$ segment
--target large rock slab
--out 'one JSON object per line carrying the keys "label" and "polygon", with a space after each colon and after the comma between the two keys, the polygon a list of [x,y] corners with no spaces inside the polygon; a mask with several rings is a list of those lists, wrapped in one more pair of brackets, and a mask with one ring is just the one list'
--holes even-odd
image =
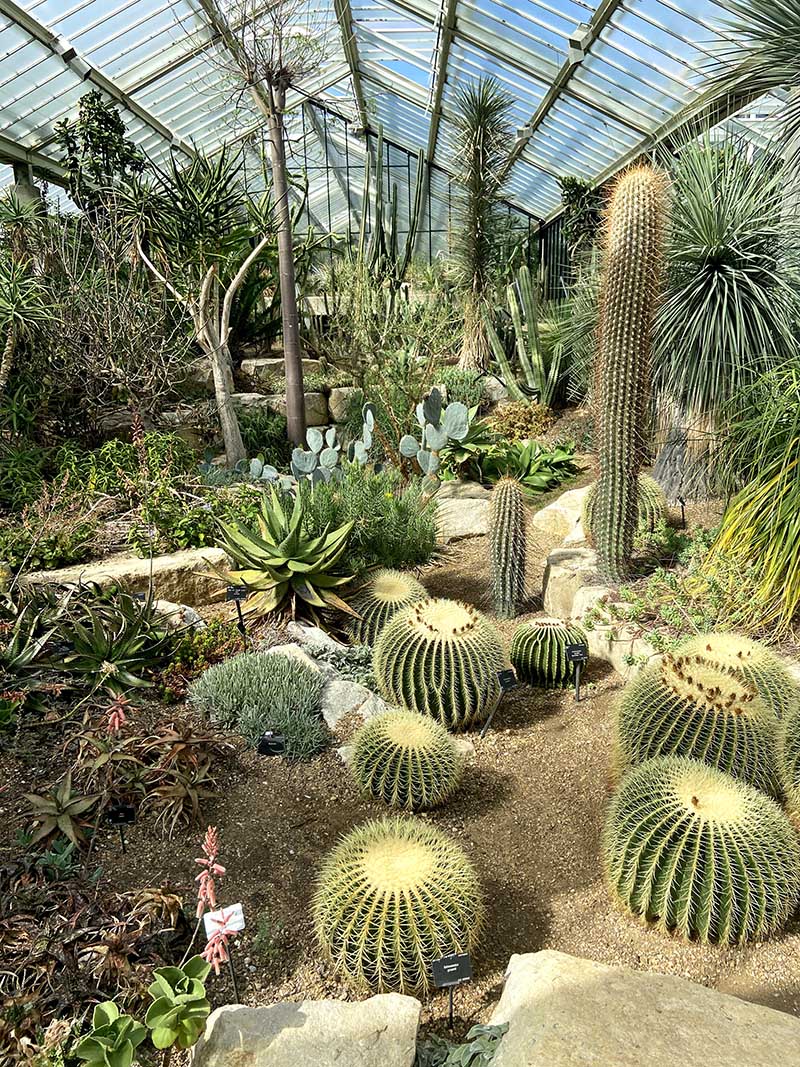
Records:
{"label": "large rock slab", "polygon": [[333,423],[343,423],[346,419],[349,407],[350,399],[356,392],[356,387],[349,386],[333,387],[328,398],[330,418]]}
{"label": "large rock slab", "polygon": [[[285,394],[264,395],[254,392],[232,393],[232,400],[237,407],[243,410],[256,410],[260,408],[266,408],[285,416],[286,412],[286,399]],[[306,426],[326,426],[329,421],[328,403],[325,394],[320,392],[306,392],[304,396]]]}
{"label": "large rock slab", "polygon": [[[285,362],[283,357],[271,358],[250,358],[242,360],[240,366],[240,374],[242,378],[256,387],[274,385],[277,378],[283,378],[285,374]],[[319,373],[321,369],[320,360],[304,358],[301,360],[303,373]]]}
{"label": "large rock slab", "polygon": [[210,1015],[205,1032],[195,1047],[192,1059],[193,1067],[413,1067],[421,1006],[416,999],[398,994],[384,994],[356,1003],[333,1001],[282,1002],[259,1008],[230,1005],[217,1009]]}
{"label": "large rock slab", "polygon": [[496,1051],[492,1067],[798,1067],[800,1063],[800,1018],[713,991],[680,978],[613,967],[552,951],[511,956],[503,994],[490,1022],[510,1024]]}
{"label": "large rock slab", "polygon": [[582,513],[586,495],[590,487],[586,486],[580,488],[566,491],[550,504],[536,512],[531,519],[531,526],[539,542],[545,547],[554,547],[563,543],[574,544],[583,542]]}
{"label": "large rock slab", "polygon": [[[224,599],[226,586],[213,572],[212,567],[224,571],[228,559],[221,549],[203,548],[186,550],[154,557],[152,561],[152,574],[155,593],[158,599],[193,608]],[[94,582],[105,588],[111,585],[119,585],[131,592],[147,592],[151,574],[151,560],[127,554],[114,554],[100,561],[82,564],[56,570],[33,572],[24,576],[19,584],[24,585],[53,583],[69,585]]]}
{"label": "large rock slab", "polygon": [[561,548],[551,552],[546,563],[543,579],[543,602],[545,613],[551,616],[567,620],[573,617],[573,604],[577,595],[585,586],[600,585],[597,567],[597,556],[594,550],[586,548]]}
{"label": "large rock slab", "polygon": [[440,543],[445,544],[468,537],[486,535],[488,531],[488,523],[490,492],[478,483],[467,481],[453,481],[442,484],[436,494],[438,539]]}

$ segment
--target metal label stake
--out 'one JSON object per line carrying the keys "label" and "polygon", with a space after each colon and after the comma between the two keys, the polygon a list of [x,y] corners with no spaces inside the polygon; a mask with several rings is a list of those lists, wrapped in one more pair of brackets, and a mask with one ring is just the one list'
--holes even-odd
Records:
{"label": "metal label stake", "polygon": [[449,1005],[448,1028],[452,1032],[454,1025],[454,989],[465,982],[470,981],[473,975],[471,960],[469,953],[449,954],[432,962],[432,975],[436,988],[447,988],[449,995]]}
{"label": "metal label stake", "polygon": [[580,702],[580,684],[583,665],[587,662],[589,657],[587,644],[582,643],[575,643],[566,645],[565,653],[568,663],[574,664],[575,672],[575,698],[576,702]]}
{"label": "metal label stake", "polygon": [[[510,668],[506,668],[497,672],[497,676],[501,691],[501,698],[508,691],[514,688],[519,684],[514,670]],[[480,739],[483,739],[491,726],[493,719],[500,704],[500,699],[497,704],[490,714],[479,735]]]}
{"label": "metal label stake", "polygon": [[235,602],[238,620],[237,627],[243,639],[243,649],[247,652],[248,642],[245,620],[242,610],[241,603],[246,600],[249,594],[249,590],[246,586],[240,585],[228,585],[226,593],[226,600]]}

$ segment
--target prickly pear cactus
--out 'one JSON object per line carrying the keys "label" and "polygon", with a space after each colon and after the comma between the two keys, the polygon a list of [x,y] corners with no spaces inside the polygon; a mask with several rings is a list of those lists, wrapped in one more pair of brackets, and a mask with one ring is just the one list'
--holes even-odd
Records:
{"label": "prickly pear cactus", "polygon": [[525,601],[526,583],[526,536],[527,512],[521,487],[515,479],[505,476],[497,482],[491,493],[489,515],[489,539],[493,594],[496,612],[501,617],[512,618],[519,614]]}
{"label": "prickly pear cactus", "polygon": [[587,644],[586,634],[577,626],[555,619],[538,619],[519,625],[512,638],[510,653],[511,662],[520,680],[537,687],[552,688],[568,686],[573,682],[575,675],[574,664],[567,659],[566,649],[569,644]]}
{"label": "prickly pear cactus", "polygon": [[779,931],[796,907],[800,886],[800,849],[791,823],[777,804],[752,787],[700,762],[673,757],[650,760],[632,770],[624,779],[608,810],[603,841],[607,882],[613,893],[630,912],[688,939],[733,945],[764,938]]}
{"label": "prickly pear cactus", "polygon": [[421,429],[421,442],[411,434],[404,435],[399,442],[399,450],[402,456],[408,459],[415,459],[421,471],[434,484],[440,467],[440,451],[450,440],[461,441],[466,438],[470,427],[470,410],[461,402],[453,402],[442,408],[442,397],[438,388],[434,387],[425,399],[416,406],[416,419]]}
{"label": "prickly pear cactus", "polygon": [[778,791],[777,759],[778,719],[774,712],[759,696],[756,688],[743,679],[718,668],[698,655],[666,654],[660,663],[645,667],[625,687],[616,709],[616,725],[620,759],[625,764],[637,764],[658,756],[681,755],[697,759],[739,778],[772,795]]}
{"label": "prickly pear cactus", "polygon": [[424,587],[413,575],[393,569],[380,569],[372,573],[356,595],[348,600],[350,605],[361,617],[353,620],[349,628],[352,641],[356,644],[373,645],[382,629],[397,611],[412,603],[426,598],[428,594]]}
{"label": "prickly pear cactus", "polygon": [[[653,534],[667,520],[667,502],[665,493],[659,484],[651,477],[641,473],[638,478],[637,517],[636,533],[641,534]],[[590,487],[584,500],[582,522],[587,541],[593,541],[592,529],[594,521],[598,482],[594,482]]]}
{"label": "prickly pear cactus", "polygon": [[638,514],[638,476],[644,457],[648,417],[651,341],[663,255],[663,237],[666,208],[665,179],[649,166],[638,166],[622,174],[612,195],[605,222],[606,264],[601,286],[597,391],[599,458],[600,471],[592,528],[600,569],[608,579],[621,580],[630,572]]}

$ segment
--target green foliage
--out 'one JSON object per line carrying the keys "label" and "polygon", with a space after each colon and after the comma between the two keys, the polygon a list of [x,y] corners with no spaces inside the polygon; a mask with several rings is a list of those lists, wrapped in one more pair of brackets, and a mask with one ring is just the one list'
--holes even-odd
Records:
{"label": "green foliage", "polygon": [[777,760],[778,720],[775,711],[760,698],[755,687],[706,658],[704,652],[689,654],[667,653],[660,662],[643,668],[626,686],[616,707],[616,730],[620,759],[625,764],[638,764],[657,756],[687,756],[706,763],[773,795],[778,791]]}
{"label": "green foliage", "polygon": [[526,683],[545,688],[568,687],[574,679],[575,667],[567,658],[566,647],[570,644],[586,644],[586,635],[578,626],[555,619],[536,619],[519,626],[515,631],[511,643],[510,654],[511,662],[519,678]]}
{"label": "green foliage", "polygon": [[31,845],[47,839],[57,833],[63,833],[74,846],[78,847],[86,841],[82,827],[85,823],[85,817],[97,803],[97,796],[88,796],[72,791],[72,772],[67,772],[63,779],[48,795],[24,794],[30,805],[30,814],[39,824],[30,840]]}
{"label": "green foliage", "polygon": [[68,504],[64,509],[47,515],[46,524],[42,523],[40,508],[36,506],[26,509],[17,521],[0,519],[0,560],[8,566],[12,572],[50,570],[81,562],[91,557],[91,540],[95,534],[97,523],[90,520],[82,521],[80,515]]}
{"label": "green foliage", "polygon": [[615,187],[608,212],[598,368],[600,427],[599,476],[593,529],[601,572],[612,580],[622,579],[630,570],[638,511],[638,476],[643,456],[641,439],[648,412],[648,393],[651,336],[657,304],[666,210],[665,180],[648,165],[625,171]]}
{"label": "green foliage", "polygon": [[489,520],[489,541],[493,596],[497,614],[501,617],[512,618],[520,613],[526,593],[527,533],[527,512],[521,487],[513,478],[502,478],[495,486],[490,497]]}
{"label": "green foliage", "polygon": [[147,1028],[128,1015],[121,1014],[114,1001],[107,1001],[95,1006],[92,1017],[92,1027],[90,1033],[76,1044],[74,1051],[76,1058],[88,1064],[100,1067],[131,1067],[135,1051],[147,1035]]}
{"label": "green foliage", "polygon": [[495,454],[498,449],[497,437],[486,421],[476,418],[477,408],[473,408],[469,410],[470,423],[466,435],[460,440],[450,439],[442,448],[439,454],[442,475],[445,480],[455,477],[460,479],[483,480],[483,464],[486,457]]}
{"label": "green foliage", "polygon": [[402,709],[389,711],[368,720],[354,736],[351,770],[362,790],[389,805],[414,811],[432,809],[447,800],[457,788],[463,769],[462,760],[454,740],[442,725],[426,716]]}
{"label": "green foliage", "polygon": [[469,409],[474,408],[478,409],[484,401],[484,383],[485,379],[473,370],[463,370],[456,366],[445,366],[436,374],[437,384],[444,387],[447,402],[459,402]]}
{"label": "green foliage", "polygon": [[371,647],[367,645],[354,645],[329,648],[329,647],[315,649],[314,656],[316,661],[330,664],[342,678],[359,683],[369,689],[375,690],[377,686],[373,670],[373,656]]}
{"label": "green foliage", "polygon": [[261,652],[240,654],[211,667],[192,683],[188,692],[189,700],[213,721],[236,726],[252,746],[256,746],[267,730],[285,735],[286,755],[292,759],[308,759],[327,745],[328,735],[320,714],[323,683],[320,674],[307,665],[284,655]]}
{"label": "green foliage", "polygon": [[370,574],[350,602],[353,609],[360,616],[349,624],[349,632],[354,644],[373,645],[386,623],[401,609],[412,603],[427,597],[427,592],[420,582],[410,574],[390,569],[378,569]]}
{"label": "green foliage", "polygon": [[380,633],[374,652],[374,670],[381,692],[388,701],[437,719],[449,729],[464,729],[484,722],[500,701],[500,690],[497,673],[504,665],[504,651],[500,636],[488,620],[471,606],[444,599],[427,599],[415,603],[395,614]]}
{"label": "green foliage", "polygon": [[439,831],[416,819],[395,817],[366,823],[347,834],[324,861],[312,905],[318,941],[340,975],[362,988],[425,993],[431,986],[431,962],[446,954],[474,950],[483,920],[482,896],[475,871],[460,847]]}
{"label": "green foliage", "polygon": [[493,1062],[501,1039],[508,1029],[508,1022],[499,1025],[481,1024],[472,1027],[467,1034],[465,1043],[456,1045],[436,1035],[430,1035],[418,1040],[414,1067],[488,1067]]}
{"label": "green foliage", "polygon": [[[667,512],[667,502],[663,489],[652,477],[640,473],[637,480],[637,520],[636,531],[639,535],[656,533],[665,523]],[[598,482],[593,482],[584,499],[582,518],[583,529],[587,540],[592,541],[598,488]]]}
{"label": "green foliage", "polygon": [[555,421],[552,411],[540,403],[525,400],[506,403],[497,408],[486,421],[495,434],[509,442],[526,442],[539,437],[545,433]]}
{"label": "green foliage", "polygon": [[[18,443],[0,442],[0,510],[18,511],[26,505],[32,504],[38,499],[50,460],[49,451],[27,440]],[[0,558],[5,558],[1,547]]]}
{"label": "green foliage", "polygon": [[185,1049],[195,1044],[202,1032],[211,1009],[206,993],[204,983],[211,967],[199,956],[194,956],[181,967],[162,967],[154,970],[154,980],[147,990],[152,1002],[145,1016],[145,1024],[149,1030],[152,1043],[156,1049],[176,1048]]}
{"label": "green foliage", "polygon": [[515,479],[526,493],[535,494],[546,492],[555,488],[575,475],[580,469],[574,459],[575,447],[570,441],[552,446],[544,446],[535,441],[513,442],[490,451],[483,461],[484,480],[494,482],[505,476]]}
{"label": "green foliage", "polygon": [[55,453],[53,460],[57,478],[68,475],[72,483],[81,486],[86,493],[119,495],[134,501],[141,499],[153,484],[176,481],[195,468],[195,458],[191,448],[177,434],[149,431],[144,433],[140,445],[113,438],[95,450],[86,450],[75,442],[66,442]]}
{"label": "green foliage", "polygon": [[[287,469],[291,461],[292,445],[288,437],[286,417],[263,407],[241,409],[238,413],[239,426],[248,456],[262,456],[264,461],[281,470]],[[308,376],[304,376],[305,388],[309,389]]]}
{"label": "green foliage", "polygon": [[607,881],[614,895],[635,915],[653,921],[687,939],[733,945],[763,939],[779,931],[794,910],[800,890],[800,851],[793,827],[777,804],[750,786],[706,765],[684,758],[666,758],[648,761],[627,774],[611,803],[606,820],[603,843]]}
{"label": "green foliage", "polygon": [[575,261],[590,250],[598,235],[601,223],[604,197],[602,192],[590,183],[572,176],[565,176],[557,179],[561,194],[561,199],[564,210],[562,218],[562,232],[571,260]]}
{"label": "green foliage", "polygon": [[168,703],[175,703],[184,700],[189,683],[211,666],[231,656],[241,648],[242,638],[235,622],[212,618],[203,630],[190,629],[173,638],[169,661],[161,673],[159,680],[161,696]]}

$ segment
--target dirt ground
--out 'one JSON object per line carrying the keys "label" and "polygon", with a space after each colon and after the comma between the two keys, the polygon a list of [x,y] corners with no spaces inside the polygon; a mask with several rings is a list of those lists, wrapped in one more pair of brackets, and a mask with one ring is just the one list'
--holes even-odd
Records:
{"label": "dirt ground", "polygon": [[[613,907],[602,880],[599,841],[609,785],[611,707],[622,683],[605,664],[590,664],[580,704],[571,691],[552,693],[521,687],[506,696],[484,741],[471,734],[476,750],[458,794],[440,810],[421,816],[455,837],[476,865],[487,896],[487,926],[483,942],[474,959],[475,981],[456,992],[457,1033],[488,1017],[501,992],[505,966],[511,954],[550,948],[612,964],[678,975],[751,1000],[800,1015],[800,922],[794,920],[780,938],[738,950],[686,944],[640,924]],[[315,943],[308,908],[320,859],[346,830],[386,809],[361,797],[336,753],[356,724],[349,724],[320,758],[298,766],[238,749],[220,798],[207,806],[205,820],[221,828],[221,860],[228,869],[219,891],[224,904],[242,900],[249,925],[235,951],[242,1000],[253,1005],[275,1000],[353,996],[325,966]],[[116,837],[105,831],[94,852],[106,878],[120,890],[168,882],[190,902],[201,830],[194,828],[165,843],[144,822],[129,829],[127,855],[121,855]],[[462,598],[487,609],[488,579],[484,537],[455,544],[445,559],[420,573],[431,593]],[[6,768],[15,775],[13,788],[0,791],[0,832],[6,838],[23,824],[22,775],[35,772]],[[437,994],[425,1006],[425,1024],[441,1031],[447,1012],[447,995]],[[225,973],[210,984],[215,1004],[233,999]],[[534,550],[529,560],[531,589],[541,587],[542,555]],[[500,623],[507,636],[515,624]]]}

